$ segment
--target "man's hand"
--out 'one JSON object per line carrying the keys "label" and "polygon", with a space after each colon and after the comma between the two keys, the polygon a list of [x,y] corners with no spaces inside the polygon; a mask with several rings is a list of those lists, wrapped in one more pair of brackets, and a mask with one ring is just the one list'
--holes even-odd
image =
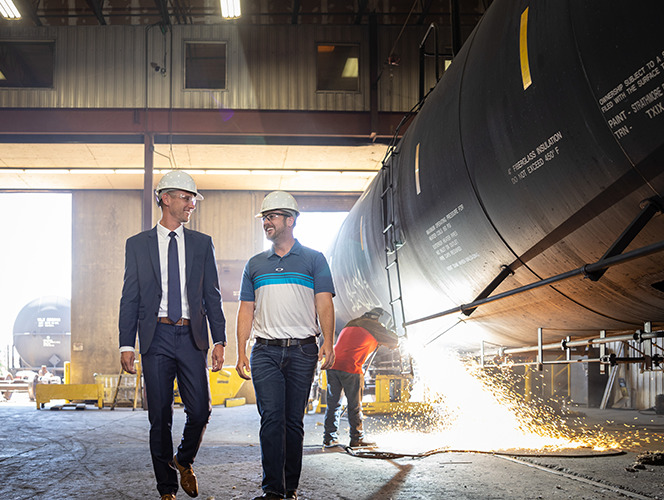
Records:
{"label": "man's hand", "polygon": [[250,380],[250,368],[249,361],[246,355],[238,355],[238,361],[236,367],[237,372],[240,377],[246,380]]}
{"label": "man's hand", "polygon": [[222,344],[218,344],[214,346],[211,357],[212,365],[211,371],[215,372],[221,370],[223,366],[225,355],[225,348]]}
{"label": "man's hand", "polygon": [[322,348],[320,348],[318,360],[322,362],[321,369],[327,369],[331,368],[334,363],[335,355],[333,347],[331,342],[323,342]]}
{"label": "man's hand", "polygon": [[135,361],[135,355],[134,351],[122,351],[121,354],[121,365],[124,371],[131,374],[136,374],[136,370],[134,365]]}

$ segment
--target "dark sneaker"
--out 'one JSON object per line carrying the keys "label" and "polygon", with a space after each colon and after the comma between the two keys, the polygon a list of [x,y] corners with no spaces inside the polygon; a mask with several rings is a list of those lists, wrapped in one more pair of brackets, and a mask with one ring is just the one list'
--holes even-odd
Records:
{"label": "dark sneaker", "polygon": [[331,439],[329,440],[324,440],[323,445],[325,448],[329,448],[338,446],[339,445],[339,441],[335,439]]}
{"label": "dark sneaker", "polygon": [[297,493],[295,490],[291,490],[286,492],[286,497],[285,495],[284,500],[297,500]]}

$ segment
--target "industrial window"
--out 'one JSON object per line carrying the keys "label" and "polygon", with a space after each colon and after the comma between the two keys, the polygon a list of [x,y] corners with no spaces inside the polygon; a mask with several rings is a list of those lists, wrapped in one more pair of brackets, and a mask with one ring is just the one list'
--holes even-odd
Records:
{"label": "industrial window", "polygon": [[52,88],[54,79],[54,41],[12,41],[0,40],[0,87],[37,88]]}
{"label": "industrial window", "polygon": [[222,42],[185,42],[185,89],[226,89],[226,43]]}
{"label": "industrial window", "polygon": [[321,43],[317,45],[317,91],[348,91],[355,92],[359,91],[359,45],[355,44],[325,44]]}

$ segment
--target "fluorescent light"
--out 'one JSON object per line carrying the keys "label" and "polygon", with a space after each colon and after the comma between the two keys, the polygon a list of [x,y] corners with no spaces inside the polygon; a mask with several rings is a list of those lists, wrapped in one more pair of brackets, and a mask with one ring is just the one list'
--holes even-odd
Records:
{"label": "fluorescent light", "polygon": [[304,176],[318,177],[323,176],[336,176],[341,175],[342,171],[319,170],[301,170],[297,172],[298,174]]}
{"label": "fluorescent light", "polygon": [[116,174],[144,174],[144,170],[142,169],[115,169],[114,172]]}
{"label": "fluorescent light", "polygon": [[17,8],[14,4],[12,0],[0,0],[0,15],[6,19],[20,19],[21,15]]}
{"label": "fluorescent light", "polygon": [[264,170],[251,170],[251,175],[276,175],[280,176],[289,175],[295,175],[298,173],[293,170],[271,169]]}
{"label": "fluorescent light", "polygon": [[220,0],[222,17],[226,19],[230,19],[239,18],[241,15],[241,11],[240,0]]}
{"label": "fluorescent light", "polygon": [[115,170],[111,169],[70,169],[70,173],[75,174],[84,174],[88,175],[93,174],[113,174]]}
{"label": "fluorescent light", "polygon": [[342,78],[358,78],[358,58],[354,57],[348,57],[342,71]]}
{"label": "fluorescent light", "polygon": [[234,169],[212,169],[204,171],[206,174],[215,175],[250,175],[251,171],[250,170]]}
{"label": "fluorescent light", "polygon": [[33,174],[45,175],[58,174],[68,174],[71,172],[67,169],[63,169],[50,168],[46,169],[26,169],[26,173]]}
{"label": "fluorescent light", "polygon": [[377,172],[369,171],[359,171],[355,170],[357,171],[343,171],[342,170],[341,175],[346,176],[369,177],[373,177],[375,176]]}

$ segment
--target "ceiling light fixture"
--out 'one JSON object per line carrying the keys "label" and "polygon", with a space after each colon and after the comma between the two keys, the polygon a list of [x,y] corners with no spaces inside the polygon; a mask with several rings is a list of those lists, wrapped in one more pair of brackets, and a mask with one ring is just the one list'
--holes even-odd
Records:
{"label": "ceiling light fixture", "polygon": [[96,169],[76,168],[78,169],[70,169],[69,173],[73,174],[96,175],[94,174],[101,175],[114,174],[116,170],[112,169],[104,169],[100,168]]}
{"label": "ceiling light fixture", "polygon": [[[220,0],[222,17],[226,19],[235,19],[241,17],[241,11],[240,0]],[[1,1],[5,0],[0,0]]]}
{"label": "ceiling light fixture", "polygon": [[12,0],[0,0],[0,14],[3,18],[8,19],[20,19],[21,15],[17,8],[14,4]]}

